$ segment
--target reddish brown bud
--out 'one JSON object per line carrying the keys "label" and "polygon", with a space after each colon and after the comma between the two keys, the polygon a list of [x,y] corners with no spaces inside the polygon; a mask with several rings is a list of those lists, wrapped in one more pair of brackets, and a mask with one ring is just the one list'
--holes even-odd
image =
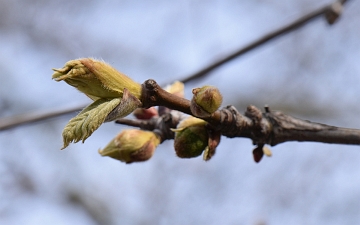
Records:
{"label": "reddish brown bud", "polygon": [[151,119],[153,117],[158,116],[158,111],[155,107],[151,107],[147,109],[143,108],[138,108],[133,111],[133,115],[138,119],[147,120],[147,119]]}
{"label": "reddish brown bud", "polygon": [[253,151],[253,156],[254,160],[256,163],[260,162],[264,154],[263,149],[262,151],[262,147],[258,147],[260,146],[256,147]]}
{"label": "reddish brown bud", "polygon": [[208,133],[209,137],[208,142],[208,146],[205,150],[203,155],[203,159],[206,161],[210,160],[215,154],[216,148],[219,145],[221,137],[221,133],[218,131],[213,130],[209,129],[208,128]]}

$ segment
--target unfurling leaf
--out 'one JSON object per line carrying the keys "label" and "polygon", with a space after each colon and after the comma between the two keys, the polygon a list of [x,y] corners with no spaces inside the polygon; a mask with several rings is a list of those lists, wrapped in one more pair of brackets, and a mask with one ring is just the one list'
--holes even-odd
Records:
{"label": "unfurling leaf", "polygon": [[66,148],[71,142],[85,141],[102,123],[114,120],[126,116],[143,104],[139,99],[141,95],[141,85],[135,82],[125,75],[119,72],[105,62],[88,58],[68,61],[62,69],[52,69],[56,72],[51,77],[57,81],[64,81],[90,97],[94,102],[79,113],[76,117],[72,118],[63,130],[63,139],[64,145],[62,149]]}
{"label": "unfurling leaf", "polygon": [[138,107],[141,105],[141,102],[134,96],[125,89],[124,88],[124,93],[123,98],[105,99],[100,99],[96,101],[87,107],[79,113],[76,117],[72,118],[69,122],[65,127],[63,131],[63,137],[64,145],[62,149],[66,148],[70,143],[74,141],[75,143],[81,140],[84,142],[95,130],[99,128],[102,123],[112,121],[119,118],[124,117],[128,115]]}
{"label": "unfurling leaf", "polygon": [[105,99],[100,99],[94,102],[81,111],[77,116],[71,119],[65,127],[62,134],[63,138],[64,145],[62,149],[66,148],[71,142],[77,142],[81,140],[84,142],[105,120],[109,113],[116,107],[120,104],[122,98],[115,98],[111,100]]}

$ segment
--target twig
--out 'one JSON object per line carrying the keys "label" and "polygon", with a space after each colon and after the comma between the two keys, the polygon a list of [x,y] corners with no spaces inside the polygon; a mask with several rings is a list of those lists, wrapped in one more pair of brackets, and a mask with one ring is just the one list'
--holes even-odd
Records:
{"label": "twig", "polygon": [[[299,119],[284,114],[280,112],[276,112],[270,111],[269,107],[265,107],[264,113],[254,106],[249,106],[244,115],[240,114],[234,106],[228,106],[223,109],[217,111],[209,116],[202,118],[210,123],[211,127],[223,135],[231,138],[236,137],[244,137],[252,139],[254,145],[262,147],[266,144],[273,146],[288,141],[307,141],[338,144],[349,144],[360,145],[360,130],[356,129],[341,128]],[[153,80],[148,80],[143,83],[142,101],[145,107],[158,106],[163,106],[174,109],[192,115],[190,108],[190,101],[166,92]],[[168,127],[164,126],[160,128],[155,125],[155,129],[159,129],[164,133],[168,133]],[[180,120],[173,120],[172,127],[175,127],[174,121]],[[157,124],[153,120],[148,123]]]}
{"label": "twig", "polygon": [[58,109],[47,112],[40,112],[28,113],[21,115],[14,116],[2,118],[0,118],[0,131],[23,125],[40,121],[53,118],[62,116],[75,113],[80,111],[81,109],[85,107],[85,106],[80,107],[76,106],[71,108],[65,109]]}
{"label": "twig", "polygon": [[[193,74],[188,77],[181,80],[184,83],[197,79],[206,75],[213,70],[235,58],[244,54],[264,44],[273,39],[289,32],[302,26],[316,18],[327,13],[327,17],[326,17],[330,24],[334,23],[328,18],[328,15],[333,16],[339,16],[339,12],[333,9],[339,9],[333,6],[340,4],[344,4],[347,0],[342,0],[334,3],[314,11],[305,16],[304,16],[290,24],[265,36],[237,51],[218,61],[213,63],[205,68]],[[0,118],[0,131],[16,127],[22,125],[69,114],[75,112],[79,111],[85,106],[79,106],[67,110],[57,109],[46,112],[40,111],[41,112],[28,113],[21,115],[13,116],[5,118]],[[335,18],[330,18],[333,20]]]}
{"label": "twig", "polygon": [[130,120],[123,118],[120,119],[115,122],[118,124],[128,125],[131,126],[141,128],[141,129],[153,131],[157,133],[161,138],[161,142],[164,142],[165,140],[174,139],[174,132],[170,129],[172,128],[176,128],[179,122],[183,119],[183,115],[179,113],[175,113],[167,112],[165,113],[159,117],[154,117],[148,120]]}
{"label": "twig", "polygon": [[322,8],[316,10],[306,15],[283,27],[270,33],[251,43],[246,46],[223,58],[217,61],[195,73],[187,77],[179,80],[184,83],[198,79],[203,77],[210,74],[208,73],[228,62],[238,57],[243,55],[248,52],[276,38],[286,34],[291,31],[295,30],[317,18],[324,15],[330,15],[326,18],[329,24],[333,24],[340,15],[338,14],[336,18],[332,18],[335,16],[332,12],[340,6],[346,2],[346,0],[341,0],[343,1],[333,3]]}

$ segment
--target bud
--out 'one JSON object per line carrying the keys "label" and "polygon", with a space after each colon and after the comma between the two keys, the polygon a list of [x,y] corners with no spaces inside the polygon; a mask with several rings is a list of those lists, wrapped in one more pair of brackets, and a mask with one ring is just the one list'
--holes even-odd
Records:
{"label": "bud", "polygon": [[70,120],[63,130],[63,139],[64,145],[62,149],[66,148],[71,142],[85,141],[102,123],[114,120],[126,116],[142,105],[139,99],[141,95],[141,85],[135,82],[125,75],[119,72],[105,62],[100,61],[89,58],[68,61],[62,69],[52,69],[56,72],[51,77],[57,81],[64,81],[90,97],[94,102],[81,111],[78,115]]}
{"label": "bud", "polygon": [[57,81],[64,81],[85,94],[89,97],[94,100],[101,98],[117,98],[122,97],[124,88],[128,89],[131,94],[140,99],[141,91],[141,85],[135,82],[125,75],[119,72],[108,64],[104,62],[89,58],[80,59],[68,61],[62,69],[52,69],[56,72],[51,77]]}
{"label": "bud", "polygon": [[216,151],[216,147],[219,145],[221,137],[221,133],[220,131],[216,131],[211,129],[206,130],[208,131],[209,138],[208,141],[208,145],[205,150],[203,156],[204,161],[208,161],[214,156]]}
{"label": "bud", "polygon": [[260,162],[264,154],[269,157],[273,156],[272,155],[272,154],[271,150],[267,147],[263,145],[259,145],[261,146],[257,146],[253,151],[253,154],[254,160],[256,163]]}
{"label": "bud", "polygon": [[258,163],[260,162],[264,154],[263,149],[262,151],[262,146],[257,146],[253,151],[253,157],[255,162]]}
{"label": "bud", "polygon": [[336,1],[329,7],[325,13],[325,18],[327,21],[329,25],[331,25],[335,23],[341,15],[343,10],[343,6],[341,2],[340,1]]}
{"label": "bud", "polygon": [[133,115],[138,119],[144,120],[151,119],[153,117],[159,116],[158,115],[158,111],[155,107],[151,107],[146,109],[144,108],[138,108],[133,111]]}
{"label": "bud", "polygon": [[181,158],[189,158],[196,157],[202,154],[202,153],[207,146],[209,137],[207,130],[205,126],[206,122],[200,119],[193,117],[189,117],[179,123],[177,129],[173,129],[174,132],[176,132],[174,140],[174,146],[177,156]]}
{"label": "bud", "polygon": [[190,126],[204,126],[208,123],[207,122],[201,119],[191,116],[188,117],[184,119],[178,124],[176,129],[172,129],[172,131],[177,132],[181,131],[186,128]]}
{"label": "bud", "polygon": [[271,157],[272,156],[272,152],[271,152],[270,148],[269,148],[266,146],[263,147],[263,152],[266,156]]}
{"label": "bud", "polygon": [[141,130],[133,129],[127,129],[129,130],[124,130],[120,133],[103,149],[98,152],[103,156],[108,156],[126,163],[139,162],[145,161],[151,158],[156,148],[160,143],[160,138],[153,132]]}
{"label": "bud", "polygon": [[193,96],[190,107],[191,111],[195,116],[202,117],[207,117],[211,115],[213,113],[221,106],[222,102],[222,96],[217,88],[212,86],[205,86],[201,88],[196,88],[192,90]]}

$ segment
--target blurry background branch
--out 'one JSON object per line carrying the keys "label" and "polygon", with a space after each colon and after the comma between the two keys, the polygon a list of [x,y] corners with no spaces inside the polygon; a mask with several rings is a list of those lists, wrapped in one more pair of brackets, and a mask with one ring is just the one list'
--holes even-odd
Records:
{"label": "blurry background branch", "polygon": [[77,106],[69,108],[53,109],[55,110],[46,111],[42,111],[38,112],[28,113],[21,115],[13,116],[5,118],[0,119],[0,130],[4,130],[12,128],[21,125],[23,125],[40,121],[52,118],[66,115],[71,114],[80,110],[86,106],[87,105],[82,105],[84,106]]}
{"label": "blurry background branch", "polygon": [[317,18],[324,15],[327,21],[331,25],[336,21],[340,15],[342,10],[342,6],[347,0],[343,0],[341,1],[336,1],[335,3],[325,6],[306,15],[291,23],[290,24],[272,32],[255,41],[233,53],[217,61],[203,69],[179,81],[184,83],[198,79],[203,77],[213,70],[237,57],[238,57],[274,39],[291,31],[295,30]]}
{"label": "blurry background branch", "polygon": [[[215,69],[236,58],[256,48],[261,46],[266,43],[291,31],[295,30],[321,16],[325,16],[326,19],[329,24],[333,24],[338,18],[341,14],[342,10],[342,6],[347,0],[340,0],[316,10],[283,27],[268,34],[244,47],[215,62],[195,73],[187,77],[179,80],[184,83],[185,83],[201,78],[205,76]],[[0,131],[12,128],[18,126],[40,121],[65,115],[72,114],[81,110],[85,106],[81,105],[83,106],[79,106],[67,109],[57,109],[53,110],[36,112],[2,118],[0,118]]]}

